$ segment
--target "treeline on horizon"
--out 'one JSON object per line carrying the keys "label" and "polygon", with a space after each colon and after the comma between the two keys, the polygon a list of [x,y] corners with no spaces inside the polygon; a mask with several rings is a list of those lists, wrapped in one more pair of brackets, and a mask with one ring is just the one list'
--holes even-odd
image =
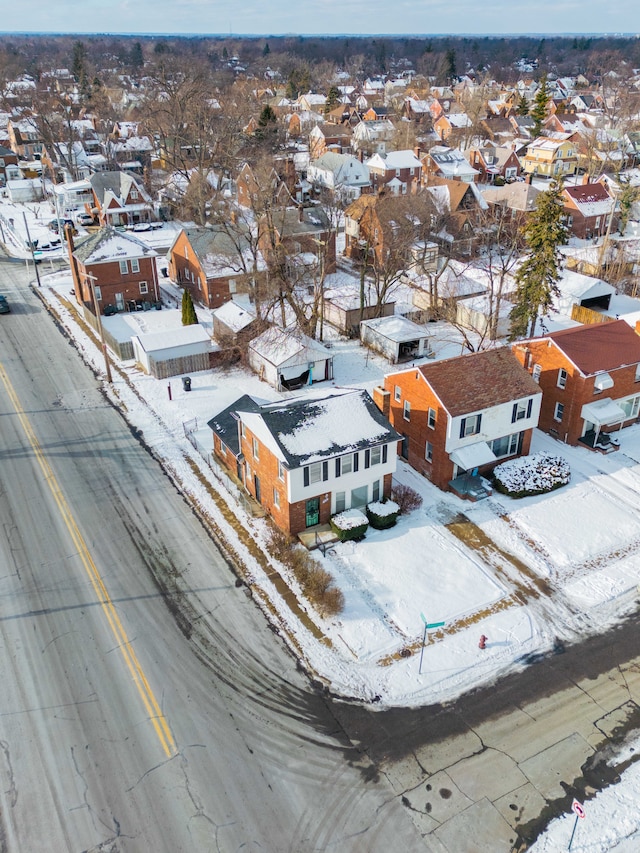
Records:
{"label": "treeline on horizon", "polygon": [[487,74],[506,83],[524,74],[514,64],[523,57],[534,65],[534,77],[545,71],[560,76],[582,74],[591,79],[624,63],[630,69],[640,67],[640,38],[618,36],[460,36],[269,36],[263,37],[205,36],[28,35],[0,35],[0,62],[5,72],[28,73],[36,78],[45,69],[70,67],[75,44],[82,42],[95,69],[116,69],[140,74],[146,63],[174,57],[181,60],[191,57],[207,60],[215,70],[224,72],[232,59],[242,65],[248,73],[260,76],[268,69],[280,72],[286,79],[294,65],[305,64],[310,67],[333,65],[357,78],[392,73],[410,65],[417,73],[437,78],[446,56],[449,73],[453,57],[458,76],[471,70],[478,74]]}

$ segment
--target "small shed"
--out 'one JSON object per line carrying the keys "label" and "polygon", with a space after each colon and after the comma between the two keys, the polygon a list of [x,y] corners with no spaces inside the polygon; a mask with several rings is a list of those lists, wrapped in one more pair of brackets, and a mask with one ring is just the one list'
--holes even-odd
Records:
{"label": "small shed", "polygon": [[328,348],[297,330],[279,328],[274,326],[268,329],[249,343],[248,360],[251,367],[261,378],[279,390],[292,390],[300,388],[305,385],[333,379],[333,355]]}
{"label": "small shed", "polygon": [[148,373],[159,379],[190,372],[209,369],[212,344],[209,334],[198,323],[174,329],[148,333],[140,333],[132,337],[132,341],[135,359],[143,368]]}
{"label": "small shed", "polygon": [[364,345],[381,354],[393,364],[432,355],[427,328],[401,316],[390,316],[363,321],[360,325],[360,339]]}
{"label": "small shed", "polygon": [[8,180],[6,184],[6,190],[8,198],[12,203],[18,203],[39,201],[43,199],[42,180],[37,178]]}
{"label": "small shed", "polygon": [[241,339],[253,333],[258,319],[254,311],[232,300],[227,302],[212,312],[213,328],[213,336],[219,344],[236,344]]}

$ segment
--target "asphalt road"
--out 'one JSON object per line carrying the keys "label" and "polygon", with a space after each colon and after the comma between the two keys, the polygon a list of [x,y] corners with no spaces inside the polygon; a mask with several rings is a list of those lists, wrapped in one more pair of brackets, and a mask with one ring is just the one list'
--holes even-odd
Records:
{"label": "asphalt road", "polygon": [[[405,807],[368,758],[345,735],[326,699],[315,693],[234,576],[193,512],[99,391],[98,383],[26,285],[24,268],[0,262],[0,291],[6,294],[14,311],[0,322],[0,851],[238,851],[355,851],[428,850]],[[192,593],[175,598],[170,580],[180,575]]]}

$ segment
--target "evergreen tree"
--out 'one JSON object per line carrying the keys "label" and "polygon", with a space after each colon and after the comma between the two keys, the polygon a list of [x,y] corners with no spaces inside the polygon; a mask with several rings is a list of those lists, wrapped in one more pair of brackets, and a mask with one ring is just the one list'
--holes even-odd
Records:
{"label": "evergreen tree", "polygon": [[197,324],[198,322],[190,291],[186,289],[183,291],[182,302],[182,326]]}
{"label": "evergreen tree", "polygon": [[525,116],[529,115],[529,105],[526,96],[522,94],[519,99],[516,111],[518,116]]}
{"label": "evergreen tree", "polygon": [[528,249],[527,256],[515,275],[516,285],[515,304],[510,314],[511,324],[510,340],[534,335],[537,319],[540,312],[546,317],[551,309],[553,298],[560,293],[557,284],[560,274],[560,264],[561,258],[558,248],[566,242],[567,232],[562,220],[563,210],[561,195],[563,185],[554,180],[546,191],[540,193],[537,198],[536,207],[524,227],[523,232]]}
{"label": "evergreen tree", "polygon": [[265,42],[265,44],[262,51],[262,56],[264,57],[268,56],[270,52],[270,48],[268,42]]}
{"label": "evergreen tree", "polygon": [[85,44],[81,41],[76,41],[73,46],[72,62],[71,67],[72,74],[76,83],[80,83],[83,77],[86,77],[87,73],[86,65],[87,53]]}
{"label": "evergreen tree", "polygon": [[547,79],[546,74],[542,76],[538,90],[535,95],[534,104],[530,111],[530,115],[534,120],[534,126],[533,133],[534,137],[540,136],[543,124],[547,116],[547,106],[549,98],[549,93],[547,87]]}
{"label": "evergreen tree", "polygon": [[457,77],[456,60],[456,53],[454,48],[448,48],[445,55],[445,74],[448,82],[452,84],[454,83]]}
{"label": "evergreen tree", "polygon": [[338,105],[340,97],[340,90],[335,86],[331,86],[328,92],[327,97],[325,108],[325,113],[329,112]]}
{"label": "evergreen tree", "polygon": [[130,62],[131,66],[134,70],[138,70],[144,67],[144,57],[141,43],[137,40],[133,45],[131,51],[130,58]]}

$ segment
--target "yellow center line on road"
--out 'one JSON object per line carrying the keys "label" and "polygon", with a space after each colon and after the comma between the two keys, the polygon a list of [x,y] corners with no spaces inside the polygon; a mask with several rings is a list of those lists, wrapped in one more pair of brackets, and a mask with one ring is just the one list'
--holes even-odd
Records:
{"label": "yellow center line on road", "polygon": [[167,757],[177,754],[177,747],[168,723],[151,688],[107,590],[49,463],[42,449],[2,364],[0,364],[0,376],[23,429],[38,461],[40,467],[79,555],[93,588],[148,715]]}

